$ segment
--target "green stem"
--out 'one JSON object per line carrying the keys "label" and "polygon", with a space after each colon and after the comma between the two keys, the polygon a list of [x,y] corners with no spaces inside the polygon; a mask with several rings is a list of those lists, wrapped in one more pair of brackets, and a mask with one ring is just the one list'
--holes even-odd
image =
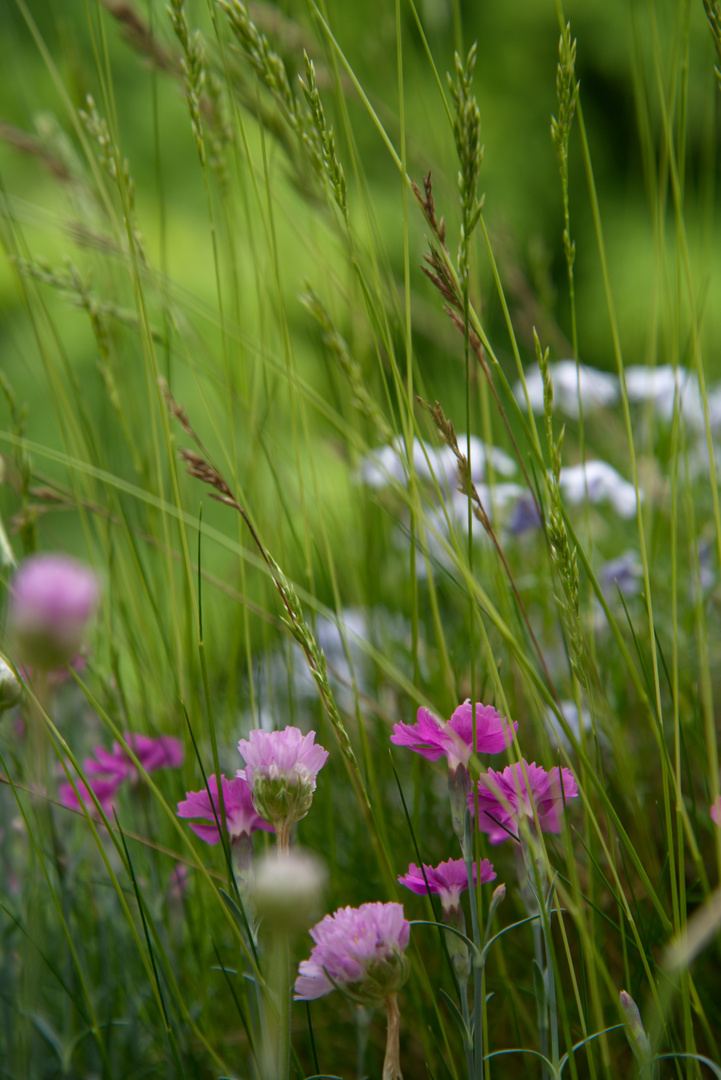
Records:
{"label": "green stem", "polygon": [[[474,1048],[474,1067],[477,1080],[481,1079],[483,1072],[483,1048],[482,999],[483,966],[477,963],[475,957],[473,962],[474,984],[474,1017],[473,1026]],[[467,874],[469,891],[473,941],[478,951],[481,947],[476,890],[473,880],[473,848],[470,813],[466,812],[463,848],[463,855]]]}
{"label": "green stem", "polygon": [[269,975],[266,999],[266,1015],[263,1080],[288,1080],[290,1061],[290,991],[289,964],[289,936],[281,930],[276,930],[272,936],[269,963]]}

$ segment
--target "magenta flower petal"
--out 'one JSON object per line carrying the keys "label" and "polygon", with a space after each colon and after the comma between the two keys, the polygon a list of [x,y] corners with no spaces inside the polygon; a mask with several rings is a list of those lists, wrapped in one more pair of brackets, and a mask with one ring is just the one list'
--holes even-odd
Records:
{"label": "magenta flower petal", "polygon": [[[273,826],[258,815],[253,805],[250,789],[245,779],[237,777],[230,781],[223,775],[222,787],[228,833],[232,841],[244,834],[249,836],[257,829],[273,832]],[[186,799],[177,804],[177,814],[183,819],[205,819],[210,823],[206,824],[196,821],[190,821],[190,827],[201,839],[210,844],[217,844],[221,838],[216,821],[221,822],[221,814],[218,796],[218,787],[216,774],[208,777],[209,796],[208,790],[204,788],[199,791],[186,793]]]}
{"label": "magenta flower petal", "polygon": [[402,723],[395,724],[390,740],[393,744],[407,747],[429,760],[434,762],[440,759],[448,750],[453,748],[454,743],[445,733],[445,725],[443,721],[422,706],[417,713],[417,723],[413,725]]}
{"label": "magenta flower petal", "polygon": [[[450,859],[434,868],[424,864],[425,880],[421,869],[412,862],[409,866],[407,874],[398,877],[398,882],[420,896],[428,893],[428,889],[439,897],[444,910],[458,907],[461,893],[469,887],[465,863],[463,859]],[[494,880],[497,876],[493,866],[488,859],[483,859],[480,865],[482,884]],[[478,884],[478,864],[473,864],[473,883]]]}
{"label": "magenta flower petal", "polygon": [[409,941],[410,925],[404,916],[402,904],[377,902],[363,904],[359,908],[345,907],[327,916],[309,932],[315,943],[309,959],[301,962],[294,988],[296,1000],[312,1000],[328,993],[336,986],[347,986],[353,994],[371,1004],[379,1004],[400,989],[408,975],[409,965],[404,955]]}
{"label": "magenta flower petal", "polygon": [[[476,716],[476,736],[478,753],[498,754],[511,745],[514,734],[517,730],[517,722],[511,726],[506,718],[502,717],[494,707],[478,703],[475,708]],[[454,712],[448,724],[448,728],[456,732],[462,741],[471,748],[473,744],[473,717],[470,699],[459,706]]]}
{"label": "magenta flower petal", "polygon": [[510,835],[519,836],[518,824],[522,817],[534,823],[534,805],[541,831],[559,833],[561,826],[560,814],[565,800],[577,797],[579,793],[575,778],[569,769],[555,767],[548,772],[536,764],[523,761],[507,767],[500,773],[491,769],[479,779],[476,790],[468,795],[468,803],[473,819],[489,837],[491,843],[498,845]]}
{"label": "magenta flower petal", "polygon": [[112,780],[97,779],[92,781],[88,786],[80,780],[76,780],[77,795],[70,782],[63,782],[59,787],[59,799],[67,807],[73,809],[79,809],[82,802],[90,812],[96,813],[97,809],[93,800],[90,790],[94,793],[105,815],[111,815],[118,783]]}
{"label": "magenta flower petal", "polygon": [[[135,754],[145,771],[149,773],[161,768],[170,767],[177,767],[182,764],[184,755],[182,745],[178,739],[168,736],[162,736],[155,738],[136,733],[126,733],[126,742]],[[139,777],[138,770],[126,750],[116,741],[109,752],[101,746],[94,747],[93,756],[85,759],[83,766],[89,777],[111,781],[117,785],[126,780],[137,781]]]}
{"label": "magenta flower petal", "polygon": [[93,756],[86,758],[83,763],[84,770],[89,777],[108,780],[114,780],[117,785],[127,779],[135,771],[129,759],[120,749],[109,751],[101,746],[96,746],[93,751]]}
{"label": "magenta flower petal", "polygon": [[[164,735],[155,738],[137,733],[125,733],[125,742],[135,754],[145,771],[149,773],[162,768],[172,768],[179,767],[184,761],[184,752],[181,742],[176,738]],[[116,742],[113,746],[121,753],[125,753]],[[131,767],[135,769],[134,765],[130,761]]]}
{"label": "magenta flower petal", "polygon": [[[406,746],[432,761],[437,761],[445,754],[450,771],[454,771],[461,765],[466,766],[473,752],[473,712],[469,699],[455,710],[447,724],[424,707],[418,709],[416,725],[399,723],[394,725],[391,742],[397,745]],[[510,745],[518,723],[511,724],[492,707],[477,703],[475,707],[476,723],[476,744],[478,753],[498,753]]]}

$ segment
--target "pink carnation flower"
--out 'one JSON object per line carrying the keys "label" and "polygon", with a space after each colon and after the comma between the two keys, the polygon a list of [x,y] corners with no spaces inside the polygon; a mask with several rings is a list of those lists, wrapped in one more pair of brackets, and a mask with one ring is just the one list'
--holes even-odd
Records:
{"label": "pink carnation flower", "polygon": [[311,731],[305,737],[297,727],[287,726],[284,730],[270,732],[259,729],[251,731],[247,740],[239,739],[238,748],[246,763],[245,770],[238,770],[237,775],[245,779],[250,787],[257,812],[276,827],[279,847],[287,848],[290,825],[304,817],[309,811],[316,785],[317,774],[326,762],[329,753],[322,747],[314,744],[315,732]]}
{"label": "pink carnation flower", "polygon": [[[160,736],[156,738],[137,733],[126,733],[125,740],[128,747],[133,751],[144,770],[148,773],[167,767],[179,767],[184,759],[183,747],[179,740],[170,736]],[[125,780],[137,781],[139,774],[137,768],[126,750],[116,741],[109,751],[100,746],[94,748],[94,757],[87,758],[84,763],[84,770],[90,777],[114,779],[117,785]]]}
{"label": "pink carnation flower", "polygon": [[[439,896],[444,913],[460,906],[460,893],[468,888],[468,878],[464,859],[449,859],[434,868],[423,864],[428,885],[427,886],[421,869],[413,863],[409,865],[407,874],[398,877],[399,883],[419,895],[426,895],[428,891]],[[480,883],[486,883],[494,880],[497,876],[493,866],[488,859],[483,859],[480,865]],[[475,885],[478,881],[477,864],[473,864],[473,879]]]}
{"label": "pink carnation flower", "polygon": [[[456,709],[447,724],[424,707],[418,709],[416,724],[412,725],[401,723],[395,724],[390,741],[396,745],[406,746],[431,761],[438,761],[444,754],[447,758],[449,770],[454,771],[461,765],[466,766],[473,752],[473,713],[469,699]],[[518,723],[511,724],[497,712],[495,708],[477,703],[475,707],[476,719],[476,752],[493,754],[501,752],[511,744]]]}
{"label": "pink carnation flower", "polygon": [[476,792],[468,794],[468,803],[474,821],[478,822],[480,829],[489,835],[490,843],[499,844],[511,834],[517,837],[519,833],[518,822],[524,817],[533,823],[535,806],[541,831],[560,833],[560,815],[564,798],[567,800],[578,796],[578,787],[572,772],[566,768],[555,767],[548,772],[534,763],[522,762],[507,767],[501,772],[490,770],[479,779]]}
{"label": "pink carnation flower", "polygon": [[410,923],[405,919],[402,904],[374,902],[363,904],[358,908],[344,907],[325,918],[309,931],[315,943],[309,959],[301,962],[294,988],[296,1000],[313,1000],[332,991],[334,986],[347,987],[353,995],[368,1004],[379,1005],[397,992],[405,981],[409,972],[409,965],[404,953],[409,941]]}
{"label": "pink carnation flower", "polygon": [[[229,781],[224,775],[222,781],[222,788],[228,834],[232,840],[244,835],[248,836],[257,829],[268,831],[274,831],[272,826],[258,815],[253,805],[250,789],[244,778],[237,777]],[[220,839],[218,824],[222,820],[218,796],[217,775],[208,776],[208,785],[210,792],[205,788],[197,792],[186,792],[186,799],[177,803],[177,814],[183,819],[206,819],[210,824],[190,823],[191,828],[199,838],[210,844],[217,844]]]}
{"label": "pink carnation flower", "polygon": [[75,783],[77,790],[77,795],[70,782],[63,782],[59,787],[59,798],[63,805],[72,809],[79,809],[82,803],[92,813],[96,813],[97,809],[93,800],[90,789],[95,795],[103,811],[107,816],[111,816],[115,798],[118,782],[110,779],[93,779],[89,786],[78,779]]}
{"label": "pink carnation flower", "polygon": [[36,554],[24,560],[11,581],[8,621],[10,631],[22,663],[44,671],[56,668],[70,661],[81,645],[86,626],[97,605],[99,597],[98,579],[90,568],[64,555]]}
{"label": "pink carnation flower", "polygon": [[721,796],[719,796],[712,804],[710,808],[710,814],[711,818],[717,826],[721,827]]}
{"label": "pink carnation flower", "polygon": [[305,737],[298,727],[288,726],[283,730],[270,732],[260,729],[250,731],[248,740],[239,739],[238,748],[246,763],[246,769],[242,770],[252,789],[257,780],[295,775],[312,784],[315,791],[316,776],[328,758],[328,752],[319,745],[314,744],[315,732],[311,731]]}

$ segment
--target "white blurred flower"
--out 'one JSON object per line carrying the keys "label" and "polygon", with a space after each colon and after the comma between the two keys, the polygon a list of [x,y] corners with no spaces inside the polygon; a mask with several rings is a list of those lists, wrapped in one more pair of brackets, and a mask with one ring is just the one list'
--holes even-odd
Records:
{"label": "white blurred flower", "polygon": [[[408,475],[405,442],[401,436],[397,436],[390,444],[371,450],[362,460],[358,474],[360,482],[374,489],[381,489],[393,483],[406,484]],[[413,444],[413,466],[418,478],[430,481],[434,475],[440,480],[444,477],[447,471],[447,466],[441,452],[431,445],[416,438]]]}
{"label": "white blurred flower", "polygon": [[632,518],[636,512],[636,493],[634,487],[606,462],[595,460],[580,465],[563,468],[560,477],[560,486],[566,499],[573,505],[583,504],[588,493],[589,503],[594,504],[608,501],[622,518]]}
{"label": "white blurred flower", "polygon": [[10,708],[18,702],[22,695],[22,686],[20,682],[12,669],[5,660],[0,655],[0,714]]}
{"label": "white blurred flower", "polygon": [[[507,477],[513,476],[516,472],[516,463],[512,457],[499,448],[484,442],[478,436],[472,435],[470,439],[470,450],[471,478],[476,484],[485,480],[488,473],[488,465],[489,461],[494,472],[500,476]],[[457,470],[455,453],[448,447],[442,447],[440,455],[446,467],[445,473],[450,485],[457,484]],[[468,439],[465,433],[457,434],[458,446],[465,457],[468,453]]]}
{"label": "white blurred flower", "polygon": [[[633,402],[653,402],[655,411],[658,417],[667,423],[672,422],[676,387],[678,388],[679,408],[685,421],[694,429],[698,431],[703,430],[705,424],[702,400],[697,376],[681,366],[675,368],[670,365],[663,365],[652,368],[641,365],[632,365],[625,369],[626,386],[629,400]],[[717,423],[721,421],[721,401],[720,392],[717,388],[714,393],[714,414],[717,418]],[[708,405],[711,411],[711,400]]]}
{"label": "white blurred flower", "polygon": [[253,896],[258,913],[272,932],[293,932],[307,929],[317,914],[328,877],[326,868],[319,858],[311,852],[295,848],[284,854],[275,851],[262,856],[255,865]]}
{"label": "white blurred flower", "polygon": [[[372,450],[363,458],[358,471],[358,481],[377,491],[394,483],[406,485],[408,472],[404,440],[398,435],[392,443]],[[413,467],[418,479],[431,483],[435,479],[442,486],[452,490],[457,484],[457,467],[455,453],[447,446],[437,448],[416,438],[413,445]],[[502,477],[512,476],[516,470],[516,463],[505,451],[484,442],[476,436],[471,436],[471,475],[474,482],[482,481],[487,476],[487,467],[489,460],[495,472]],[[467,456],[467,436],[461,432],[457,437],[459,448]]]}
{"label": "white blurred flower", "polygon": [[[524,493],[525,489],[516,483],[497,483],[492,486],[482,483],[476,483],[475,487],[483,507],[491,523],[495,525],[495,518],[497,513],[516,503]],[[468,533],[468,499],[466,495],[460,492],[455,492],[451,502],[447,505],[451,522],[459,525],[464,532]],[[474,522],[474,532],[484,533],[483,527],[477,518]]]}
{"label": "white blurred flower", "polygon": [[709,412],[709,418],[712,431],[717,432],[721,429],[721,383],[717,383],[707,387],[707,400]]}
{"label": "white blurred flower", "polygon": [[[578,397],[580,380],[580,395],[584,412],[615,405],[619,397],[619,384],[616,376],[582,364],[577,367],[574,360],[562,360],[549,366],[554,395],[554,407],[572,418],[577,418],[579,414]],[[542,414],[544,410],[543,379],[538,365],[533,365],[524,375],[531,406],[535,413]],[[519,404],[524,408],[526,401],[523,385],[519,379],[514,386],[514,395]]]}

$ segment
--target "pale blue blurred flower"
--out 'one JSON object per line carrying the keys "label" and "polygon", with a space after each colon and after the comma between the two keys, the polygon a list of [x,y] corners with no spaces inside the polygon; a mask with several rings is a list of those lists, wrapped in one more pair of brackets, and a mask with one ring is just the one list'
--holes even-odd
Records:
{"label": "pale blue blurred flower", "polygon": [[634,486],[627,481],[608,463],[598,460],[593,460],[580,465],[562,468],[560,479],[560,487],[567,501],[573,505],[582,505],[587,496],[592,505],[608,501],[621,518],[632,518],[636,513],[636,492]]}
{"label": "pale blue blurred flower", "polygon": [[[616,405],[619,397],[619,384],[616,376],[582,364],[577,367],[574,360],[567,359],[548,365],[553,385],[554,406],[571,418],[579,417],[578,395],[580,382],[581,401],[584,413]],[[524,374],[526,386],[532,409],[536,414],[544,414],[543,378],[538,365],[533,365]],[[512,390],[520,406],[525,407],[526,397],[522,383],[519,379]]]}

